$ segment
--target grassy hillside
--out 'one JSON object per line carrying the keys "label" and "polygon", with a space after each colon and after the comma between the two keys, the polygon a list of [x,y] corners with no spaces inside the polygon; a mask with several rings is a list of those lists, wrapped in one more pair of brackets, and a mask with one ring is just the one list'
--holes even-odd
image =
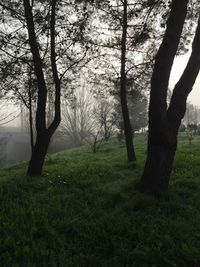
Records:
{"label": "grassy hillside", "polygon": [[194,263],[200,261],[200,143],[200,139],[196,138],[190,147],[185,137],[181,137],[171,181],[169,193],[157,199],[134,192],[134,183],[141,175],[145,157],[145,137],[136,137],[136,147],[138,162],[133,164],[127,163],[124,145],[115,141],[105,144],[98,153],[93,154],[86,148],[76,149],[50,156],[47,158],[43,177],[29,180],[25,178],[26,163],[7,169],[1,170],[0,175],[0,266],[11,267],[17,266],[60,267],[145,267],[195,266]]}

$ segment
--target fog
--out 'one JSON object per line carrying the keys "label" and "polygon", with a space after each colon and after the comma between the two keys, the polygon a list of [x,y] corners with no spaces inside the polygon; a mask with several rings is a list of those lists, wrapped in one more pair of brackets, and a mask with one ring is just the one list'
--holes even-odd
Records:
{"label": "fog", "polygon": [[[30,135],[29,133],[22,130],[21,128],[17,127],[12,127],[6,126],[0,128],[0,168],[7,167],[18,163],[22,161],[27,161],[30,159],[31,153],[30,139]],[[48,151],[49,153],[53,153],[68,149],[73,147],[73,145],[68,141],[64,135],[58,132],[56,132],[51,141]],[[17,122],[13,123],[14,125]]]}
{"label": "fog", "polygon": [[[0,167],[6,167],[17,163],[23,161],[29,161],[31,153],[30,139],[30,135],[28,129],[23,129],[21,114],[21,107],[15,104],[15,105],[10,102],[1,101],[0,106],[1,106],[0,117],[0,148],[1,152],[0,161]],[[51,153],[57,152],[74,147],[76,143],[75,141],[73,145],[70,140],[68,140],[64,133],[59,133],[59,129],[52,139],[48,152]],[[175,59],[170,78],[169,87],[172,89],[180,77],[187,63],[190,53],[186,54]],[[188,101],[197,106],[200,107],[200,94],[199,89],[200,79],[200,75],[199,75],[192,91],[189,96]]]}

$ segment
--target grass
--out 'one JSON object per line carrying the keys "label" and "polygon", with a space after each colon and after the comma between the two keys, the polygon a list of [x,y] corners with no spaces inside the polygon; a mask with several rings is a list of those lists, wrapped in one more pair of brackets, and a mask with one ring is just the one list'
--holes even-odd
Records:
{"label": "grass", "polygon": [[124,145],[116,141],[112,141],[104,145],[98,153],[93,154],[86,148],[75,149],[53,155],[47,157],[43,177],[29,180],[25,178],[26,163],[1,170],[0,177],[0,267],[27,267],[31,266],[58,267],[145,267],[196,266],[186,264],[190,262],[200,261],[200,138],[197,136],[190,147],[185,136],[181,136],[171,180],[169,192],[158,199],[140,194],[134,191],[134,183],[141,175],[145,157],[146,141],[144,137],[138,135],[135,140],[138,159],[137,163],[127,163]]}

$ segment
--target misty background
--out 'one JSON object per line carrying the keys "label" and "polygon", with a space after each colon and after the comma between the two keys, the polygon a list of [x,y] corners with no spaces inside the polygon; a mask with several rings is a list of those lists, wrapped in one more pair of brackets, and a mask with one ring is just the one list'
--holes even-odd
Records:
{"label": "misty background", "polygon": [[[1,152],[0,163],[0,167],[6,167],[21,161],[28,161],[31,155],[30,136],[28,117],[28,114],[25,108],[20,104],[16,104],[15,101],[11,101],[1,100],[0,123],[0,148]],[[80,137],[78,131],[80,132],[79,126],[75,125],[78,120],[80,124],[80,117],[77,119],[80,114],[84,115],[85,124],[84,127],[93,128],[98,131],[98,122],[94,122],[94,118],[91,118],[91,114],[94,110],[94,107],[98,106],[97,101],[102,102],[102,99],[94,99],[91,93],[91,85],[87,84],[84,78],[82,78],[81,85],[75,94],[76,96],[76,106],[72,107],[75,103],[63,103],[62,110],[63,116],[61,125],[52,138],[48,152],[53,153],[86,144],[93,146],[94,140],[89,140],[84,136]],[[183,124],[186,127],[190,124],[200,125],[200,100],[199,93],[200,75],[199,75],[192,91],[189,96],[186,114],[183,120]],[[169,88],[173,88],[183,71],[188,61],[189,53],[176,57],[174,63],[170,78]],[[147,102],[143,103],[139,109],[133,110],[133,117],[136,116],[138,121],[136,132],[146,131],[148,123],[147,118],[148,114],[148,94],[146,92]],[[115,108],[113,104],[116,100],[110,97],[109,101],[104,103],[99,109],[100,113],[106,113],[109,117],[114,112]],[[119,136],[119,125],[117,125],[116,118],[105,118],[105,121],[108,120],[108,125],[111,136]],[[135,112],[140,112],[144,108],[142,116],[136,115]],[[97,136],[93,136],[94,139],[99,137],[97,133]],[[101,121],[101,114],[99,114],[99,118]],[[96,108],[95,112],[99,113]],[[88,102],[87,99],[91,99]]]}

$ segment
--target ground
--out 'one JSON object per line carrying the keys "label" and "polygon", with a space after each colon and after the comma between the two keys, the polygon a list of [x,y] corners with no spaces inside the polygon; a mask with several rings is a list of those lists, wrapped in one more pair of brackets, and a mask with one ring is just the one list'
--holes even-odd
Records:
{"label": "ground", "polygon": [[185,136],[180,137],[177,154],[168,193],[156,198],[137,193],[134,189],[134,185],[141,175],[146,153],[146,136],[136,136],[135,140],[138,159],[136,163],[127,163],[124,145],[116,140],[106,143],[98,153],[94,154],[87,148],[74,149],[69,151],[48,156],[45,164],[44,177],[28,179],[25,177],[26,163],[1,170],[0,175],[0,266],[5,267],[53,266],[68,267],[145,267],[196,266],[187,264],[200,260],[200,142],[200,137],[195,137],[191,146]]}

